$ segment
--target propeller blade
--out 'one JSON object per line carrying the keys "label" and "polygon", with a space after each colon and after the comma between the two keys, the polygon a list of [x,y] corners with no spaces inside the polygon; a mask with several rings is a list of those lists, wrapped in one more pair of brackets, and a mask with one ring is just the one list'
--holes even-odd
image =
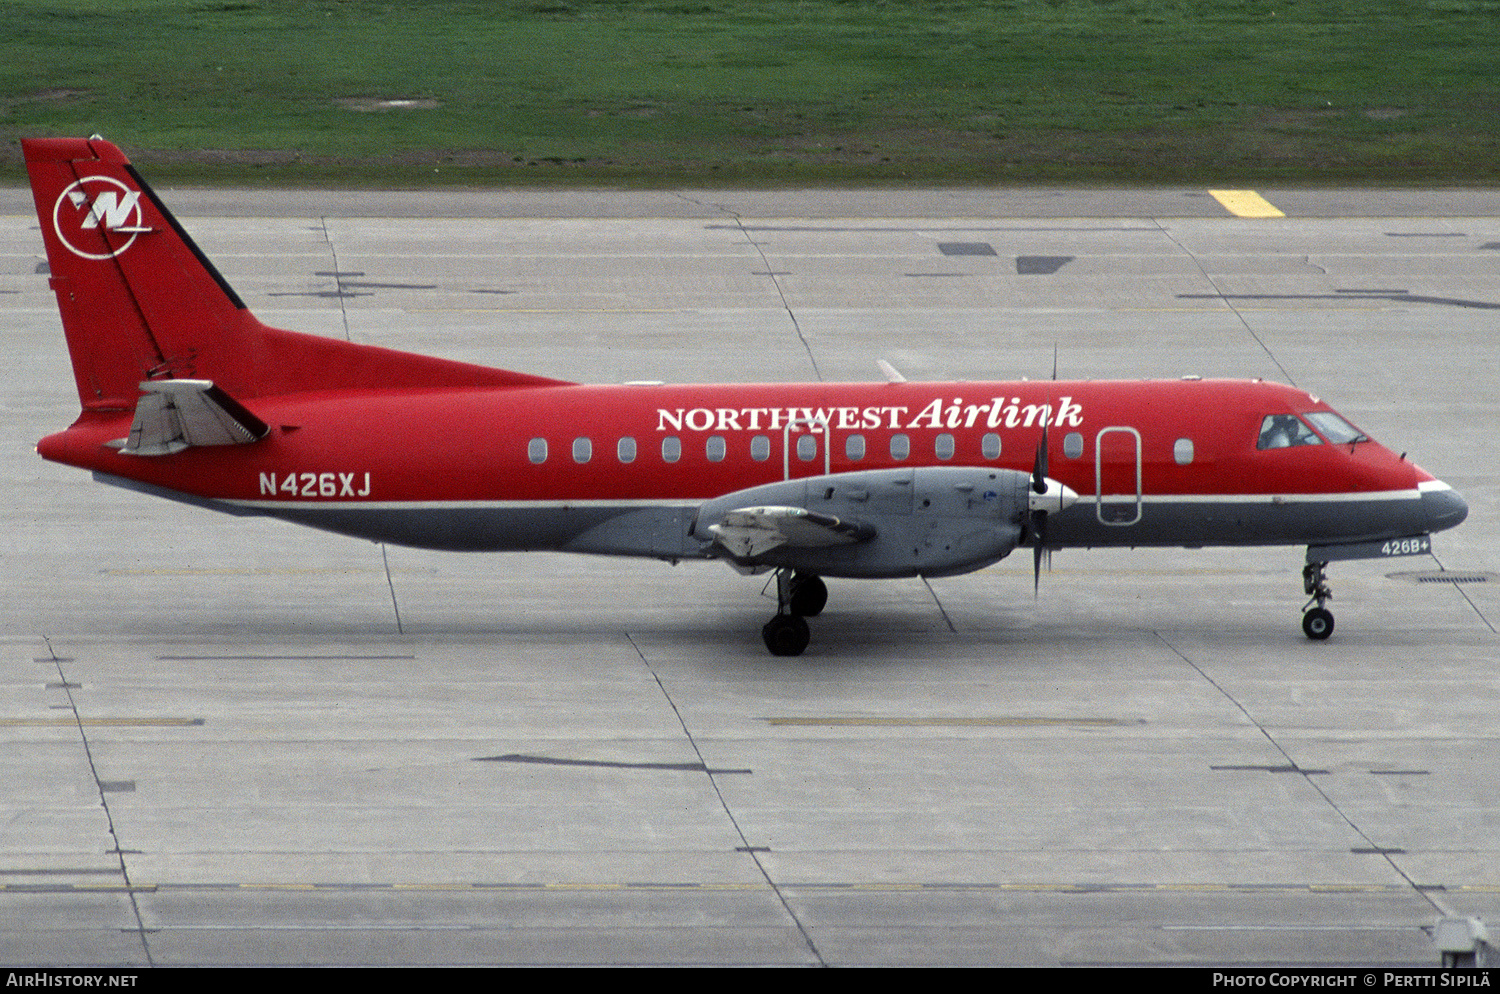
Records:
{"label": "propeller blade", "polygon": [[1043,434],[1036,453],[1032,477],[1032,488],[1035,493],[1041,494],[1046,492],[1048,471],[1048,427],[1044,425]]}
{"label": "propeller blade", "polygon": [[1034,593],[1039,596],[1041,563],[1047,540],[1047,524],[1050,510],[1064,511],[1078,499],[1078,494],[1061,482],[1048,479],[1048,423],[1044,422],[1042,437],[1036,452],[1031,482],[1031,488],[1035,496],[1030,499],[1029,528],[1033,542],[1034,564]]}
{"label": "propeller blade", "polygon": [[1039,596],[1039,586],[1041,565],[1045,541],[1046,524],[1048,515],[1046,511],[1034,511],[1032,515],[1032,530],[1034,541],[1034,596]]}

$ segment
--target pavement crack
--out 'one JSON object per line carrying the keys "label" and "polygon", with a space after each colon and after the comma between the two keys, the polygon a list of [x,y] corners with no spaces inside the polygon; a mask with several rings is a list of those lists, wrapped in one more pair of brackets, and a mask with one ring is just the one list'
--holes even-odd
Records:
{"label": "pavement crack", "polygon": [[1393,858],[1405,851],[1378,845],[1339,805],[1314,777],[1327,771],[1310,769],[1300,766],[1264,725],[1222,685],[1216,681],[1193,660],[1171,643],[1158,630],[1151,633],[1170,651],[1198,673],[1200,677],[1228,700],[1261,734],[1266,740],[1286,761],[1284,771],[1301,775],[1304,781],[1323,801],[1366,845],[1358,848],[1363,852],[1383,858],[1393,871],[1416,893],[1442,915],[1452,916],[1457,913],[1435,898],[1429,889],[1416,882]]}
{"label": "pavement crack", "polygon": [[399,605],[389,564],[387,547],[383,542],[380,546],[385,575],[390,593],[397,627],[397,634],[404,634],[404,629],[400,612]]}
{"label": "pavement crack", "polygon": [[819,966],[827,967],[828,963],[814,942],[808,930],[789,902],[778,883],[772,876],[762,861],[761,854],[769,851],[767,847],[752,845],[723,794],[715,770],[709,767],[703,754],[678,706],[658,674],[632,636],[626,633],[626,637],[655,682],[677,719],[689,744],[697,756],[730,823],[742,843],[735,850],[746,854],[754,863],[757,869],[798,931],[809,951]]}
{"label": "pavement crack", "polygon": [[336,290],[334,296],[338,299],[341,318],[346,341],[352,341],[343,282],[339,274],[341,271],[336,248],[328,227],[328,216],[319,217],[320,227],[332,259],[332,271],[334,275]]}
{"label": "pavement crack", "polygon": [[63,659],[57,656],[48,638],[48,650],[59,678],[60,687],[65,695],[80,737],[84,752],[105,816],[108,831],[114,845],[113,852],[119,862],[119,871],[135,922],[135,928],[126,930],[135,932],[141,944],[148,966],[155,966],[147,936],[149,931],[144,924],[125,856],[127,851],[121,844],[110,808],[108,795],[110,790],[105,781],[100,778],[84,722],[79,711],[72,688],[79,685],[70,682],[63,668]]}
{"label": "pavement crack", "polygon": [[727,206],[707,203],[689,198],[678,193],[679,198],[696,205],[718,210],[732,218],[737,228],[745,238],[747,243],[756,250],[764,268],[762,274],[769,278],[778,295],[781,304],[791,322],[793,329],[806,354],[816,380],[821,383],[824,378],[819,367],[812,348],[801,327],[798,318],[788,299],[779,274],[772,267],[762,245],[754,239],[750,228],[745,225],[742,215]]}
{"label": "pavement crack", "polygon": [[1156,220],[1157,225],[1162,234],[1191,260],[1204,278],[1213,289],[1217,297],[1222,300],[1239,321],[1249,335],[1281,373],[1289,385],[1296,387],[1297,383],[1288,371],[1250,324],[1203,265],[1198,256],[1175,238],[1167,227]]}
{"label": "pavement crack", "polygon": [[919,577],[928,591],[933,601],[950,632],[956,633],[957,630],[940,599],[930,583],[925,576]]}
{"label": "pavement crack", "polygon": [[[1475,601],[1471,598],[1466,590],[1460,584],[1451,584],[1453,588],[1465,601],[1484,625],[1494,634],[1500,634]],[[1446,567],[1434,552],[1429,551],[1429,555],[1438,566],[1440,570],[1446,571]]]}

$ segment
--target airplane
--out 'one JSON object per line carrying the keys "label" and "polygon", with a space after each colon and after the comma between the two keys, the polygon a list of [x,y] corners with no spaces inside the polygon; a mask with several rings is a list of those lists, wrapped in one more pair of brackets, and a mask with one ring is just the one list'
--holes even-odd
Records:
{"label": "airplane", "polygon": [[1327,639],[1334,629],[1326,570],[1331,561],[1429,554],[1432,533],[1461,524],[1468,505],[1450,486],[1374,441],[1318,398],[1294,387],[1260,380],[909,382],[884,361],[884,380],[867,383],[586,385],[263,326],[116,146],[96,137],[25,139],[22,143],[81,405],[78,420],[36,446],[42,458],[91,471],[95,480],[233,515],[266,516],[376,542],[443,550],[548,551],[722,562],[747,575],[772,573],[779,608],[761,632],[771,654],[799,656],[829,595],[824,578],[942,577],[975,571],[1029,546],[1036,591],[1044,553],[1063,548],[1305,545],[1303,628],[1309,639]]}

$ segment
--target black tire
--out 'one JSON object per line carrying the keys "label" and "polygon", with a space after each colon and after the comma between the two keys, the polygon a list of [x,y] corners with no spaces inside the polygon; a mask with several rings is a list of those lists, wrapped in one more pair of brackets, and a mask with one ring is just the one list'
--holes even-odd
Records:
{"label": "black tire", "polygon": [[817,575],[797,573],[793,578],[791,586],[790,612],[801,617],[817,617],[823,610],[828,600],[828,591],[825,583]]}
{"label": "black tire", "polygon": [[763,628],[763,639],[768,650],[775,656],[796,656],[801,655],[810,642],[810,632],[804,619],[800,616],[787,614],[777,614]]}
{"label": "black tire", "polygon": [[1327,639],[1332,633],[1334,629],[1334,618],[1331,612],[1319,606],[1303,613],[1302,627],[1305,634],[1309,639],[1321,641]]}

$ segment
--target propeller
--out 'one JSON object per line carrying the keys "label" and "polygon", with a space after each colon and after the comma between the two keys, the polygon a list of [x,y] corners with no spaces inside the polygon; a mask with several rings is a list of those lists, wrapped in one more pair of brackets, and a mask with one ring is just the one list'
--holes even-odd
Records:
{"label": "propeller", "polygon": [[1036,453],[1030,484],[1031,493],[1028,500],[1029,512],[1029,528],[1033,542],[1034,562],[1034,592],[1039,592],[1041,562],[1047,543],[1047,531],[1050,512],[1054,510],[1062,512],[1078,500],[1079,495],[1065,484],[1048,476],[1048,427],[1044,424],[1042,437]]}
{"label": "propeller", "polygon": [[[1030,528],[1034,546],[1034,596],[1039,596],[1039,585],[1041,564],[1045,542],[1048,512],[1045,508],[1037,506],[1038,502],[1033,499],[1032,504]],[[1044,495],[1048,491],[1048,425],[1044,423],[1042,437],[1036,453],[1030,486],[1035,495]]]}

